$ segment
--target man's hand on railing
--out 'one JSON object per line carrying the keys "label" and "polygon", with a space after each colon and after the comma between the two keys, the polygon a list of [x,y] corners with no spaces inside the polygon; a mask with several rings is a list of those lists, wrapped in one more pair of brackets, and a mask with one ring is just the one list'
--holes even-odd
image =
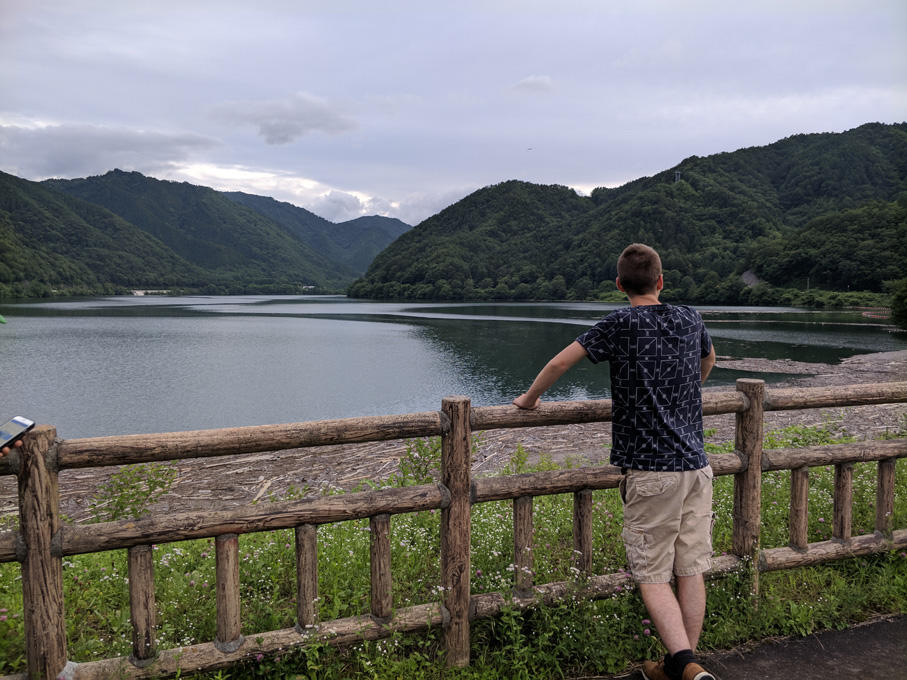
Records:
{"label": "man's hand on railing", "polygon": [[540,398],[533,399],[525,393],[514,399],[512,403],[521,409],[532,410],[537,409],[540,403]]}

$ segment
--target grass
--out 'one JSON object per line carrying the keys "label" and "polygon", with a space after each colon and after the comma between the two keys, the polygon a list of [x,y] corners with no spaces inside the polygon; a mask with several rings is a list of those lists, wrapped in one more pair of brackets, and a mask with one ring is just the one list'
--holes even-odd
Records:
{"label": "grass", "polygon": [[[395,636],[384,641],[339,648],[323,644],[251,660],[233,669],[193,676],[206,679],[273,678],[480,678],[555,678],[617,672],[663,651],[635,588],[629,587],[597,602],[574,596],[557,605],[522,612],[507,610],[502,616],[472,623],[472,662],[468,669],[446,670],[439,631]],[[709,582],[707,619],[700,650],[726,649],[753,640],[779,635],[805,635],[820,629],[844,627],[883,613],[907,613],[907,552],[894,552],[762,575],[758,608],[747,594],[747,573],[734,574]],[[63,564],[69,658],[82,662],[131,653],[126,551],[67,557]],[[207,539],[156,546],[154,552],[159,648],[168,649],[215,639],[214,540]],[[249,634],[295,625],[295,560],[292,530],[240,536],[243,631]],[[326,525],[319,529],[319,614],[321,621],[367,613],[369,608],[369,535],[367,520]],[[391,537],[394,607],[439,601],[439,511],[393,516]],[[513,583],[511,502],[480,503],[473,507],[472,592],[509,591]],[[572,580],[572,498],[565,494],[534,499],[535,583]],[[24,639],[19,566],[5,563],[0,566],[0,673],[24,672]],[[594,573],[613,573],[627,566],[620,537],[622,508],[615,490],[594,491]],[[155,466],[138,476],[133,468],[104,487],[92,506],[117,516],[141,511],[143,494],[133,492],[136,485],[160,493],[172,479],[168,471]],[[790,472],[767,472],[763,478],[763,548],[787,544]],[[831,533],[833,468],[811,469],[809,541],[827,540]],[[854,475],[853,535],[873,532],[876,464],[856,464]],[[410,448],[391,484],[402,486],[427,482],[437,470],[440,453],[436,442],[419,441]],[[766,435],[766,448],[847,442],[847,433],[831,420],[820,427],[793,426]],[[716,478],[714,547],[717,554],[730,551],[733,478]],[[907,459],[897,462],[894,527],[907,527]],[[524,450],[518,449],[504,473],[555,468],[549,458],[530,468]],[[727,445],[708,444],[710,453],[725,450]]]}

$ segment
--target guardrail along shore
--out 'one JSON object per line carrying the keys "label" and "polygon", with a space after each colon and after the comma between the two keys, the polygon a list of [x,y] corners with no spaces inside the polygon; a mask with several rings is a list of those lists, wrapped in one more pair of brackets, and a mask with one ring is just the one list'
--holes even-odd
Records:
{"label": "guardrail along shore", "polygon": [[[592,574],[592,490],[616,488],[621,476],[618,468],[604,466],[472,479],[471,442],[473,431],[610,421],[611,400],[544,403],[537,411],[521,411],[511,406],[473,407],[466,396],[444,398],[441,411],[204,431],[60,440],[54,427],[41,426],[27,437],[24,446],[0,461],[0,474],[18,476],[19,530],[0,535],[0,561],[21,563],[28,674],[8,678],[161,678],[227,667],[245,658],[318,642],[342,645],[435,627],[442,627],[447,663],[458,668],[470,664],[470,621],[499,614],[505,607],[527,608],[556,600],[579,587],[588,598],[608,597],[630,577],[624,573]],[[733,553],[714,559],[712,578],[751,564],[750,592],[758,592],[758,574],[907,547],[907,528],[892,527],[896,460],[907,456],[907,438],[785,450],[763,450],[763,412],[770,411],[907,402],[907,382],[827,388],[766,389],[763,380],[740,379],[735,390],[704,393],[704,415],[736,413],[735,453],[709,456],[716,475],[734,475]],[[262,504],[249,507],[164,515],[86,525],[70,525],[60,522],[59,470],[254,453],[294,448],[439,436],[443,445],[440,483]],[[62,563],[64,556],[127,549],[133,647],[131,656],[79,663],[67,657]],[[216,555],[216,639],[188,647],[160,650],[157,645],[152,545],[213,537]],[[239,535],[290,528],[295,530],[297,622],[293,628],[268,631],[244,631],[240,615]],[[318,621],[317,533],[319,525],[367,518],[370,525],[371,594],[370,615],[327,621]],[[441,601],[392,609],[390,542],[393,515],[440,509]],[[471,507],[477,503],[513,500],[514,576],[512,592],[471,593],[470,577]],[[532,566],[533,497],[554,494],[573,494],[573,543],[578,582],[533,583]],[[760,543],[762,473],[773,470],[791,470],[789,545],[764,548]],[[811,543],[807,540],[809,467],[834,466],[834,505],[831,540]],[[878,466],[874,533],[852,537],[853,464],[874,461]]]}

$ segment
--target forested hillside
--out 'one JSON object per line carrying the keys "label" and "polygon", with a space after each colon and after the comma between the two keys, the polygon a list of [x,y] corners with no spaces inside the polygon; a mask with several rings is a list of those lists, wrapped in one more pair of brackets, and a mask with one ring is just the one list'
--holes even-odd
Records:
{"label": "forested hillside", "polygon": [[205,270],[210,292],[237,292],[251,289],[292,292],[308,286],[330,289],[342,289],[356,276],[356,271],[315,251],[292,232],[250,208],[237,204],[213,189],[190,184],[157,180],[137,173],[114,170],[105,175],[73,180],[46,180],[43,185],[104,207],[157,239],[187,261]]}
{"label": "forested hillside", "polygon": [[[482,189],[420,224],[378,255],[364,276],[349,289],[350,296],[380,298],[591,299],[613,292],[617,257],[626,244],[636,241],[652,244],[662,254],[666,283],[665,299],[732,304],[744,302],[804,302],[790,297],[796,289],[880,292],[907,275],[907,199],[897,200],[907,189],[907,124],[869,124],[845,133],[797,135],[771,145],[701,158],[695,156],[662,173],[614,189],[600,188],[584,198],[567,188],[512,181]],[[761,278],[765,283],[751,287],[743,283],[743,272],[751,272],[750,281]]]}
{"label": "forested hillside", "polygon": [[401,234],[411,227],[397,219],[378,216],[362,217],[346,222],[335,224],[304,209],[285,202],[279,202],[272,198],[237,192],[224,192],[224,196],[237,203],[250,208],[287,229],[319,253],[335,261],[345,264],[360,274],[364,272],[377,254],[386,247]]}
{"label": "forested hillside", "polygon": [[115,292],[124,288],[159,288],[163,286],[200,286],[206,283],[206,272],[176,254],[157,239],[105,209],[35,183],[0,172],[0,297],[43,296],[55,289],[65,289],[77,293]]}

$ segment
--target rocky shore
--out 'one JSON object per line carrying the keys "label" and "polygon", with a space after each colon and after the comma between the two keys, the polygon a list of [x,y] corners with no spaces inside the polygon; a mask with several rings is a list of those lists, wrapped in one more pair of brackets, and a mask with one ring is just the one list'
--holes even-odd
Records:
{"label": "rocky shore", "polygon": [[[282,451],[214,459],[195,459],[174,462],[179,474],[170,491],[154,509],[164,512],[207,509],[224,504],[238,506],[285,496],[291,489],[314,492],[327,486],[350,490],[368,480],[385,479],[396,471],[399,458],[406,452],[406,443],[398,441]],[[557,462],[591,465],[607,462],[610,439],[610,422],[552,427],[499,430],[480,433],[473,474],[486,476],[503,468],[521,444],[532,462],[544,455]],[[907,351],[853,356],[835,366],[783,360],[719,358],[718,366],[756,374],[765,372],[790,374],[790,379],[770,386],[828,386],[907,381]],[[907,426],[907,404],[885,405],[766,413],[766,428],[777,429],[792,424],[818,425],[831,419],[858,439],[870,439]],[[71,520],[81,522],[90,518],[90,502],[112,471],[108,469],[65,470],[60,474],[61,510]],[[705,428],[717,430],[708,440],[716,443],[733,438],[734,415],[706,417]],[[0,479],[0,518],[17,513],[15,478]]]}

